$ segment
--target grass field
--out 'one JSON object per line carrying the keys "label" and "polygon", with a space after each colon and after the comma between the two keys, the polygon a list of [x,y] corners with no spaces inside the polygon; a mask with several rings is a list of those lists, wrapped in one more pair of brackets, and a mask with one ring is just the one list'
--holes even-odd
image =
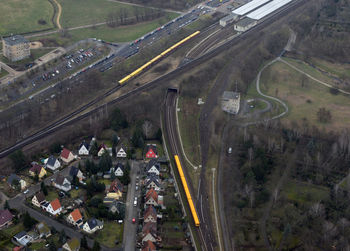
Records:
{"label": "grass field", "polygon": [[[314,125],[326,130],[338,130],[347,128],[350,122],[350,97],[341,94],[335,95],[331,94],[328,88],[308,78],[305,79],[302,74],[282,63],[278,62],[271,66],[263,72],[261,82],[262,92],[272,96],[276,96],[286,102],[289,107],[289,115],[282,120],[289,122],[294,121],[300,124],[305,118],[310,125]],[[317,112],[322,106],[331,111],[332,119],[331,123],[319,123],[317,116]],[[304,87],[300,84],[304,81]]]}
{"label": "grass field", "polygon": [[143,8],[137,7],[115,2],[111,2],[106,0],[58,0],[62,7],[61,25],[65,28],[70,27],[74,27],[84,25],[96,23],[105,22],[108,15],[111,13],[116,16],[119,16],[122,10],[124,12],[126,17],[130,17],[135,16],[134,12],[138,11],[139,13],[143,13]]}
{"label": "grass field", "polygon": [[315,65],[321,69],[333,74],[341,78],[350,78],[350,64],[339,64],[330,62],[317,58],[312,58],[310,61]]}
{"label": "grass field", "polygon": [[[55,27],[54,26],[51,21],[54,11],[53,7],[48,0],[27,0],[23,1],[19,0],[1,0],[0,5],[0,36],[10,35],[11,33],[15,34],[46,29]],[[42,25],[37,22],[40,20],[43,20],[47,23]]]}
{"label": "grass field", "polygon": [[[177,14],[170,14],[165,17],[154,20],[133,25],[120,26],[113,28],[109,27],[106,25],[97,26],[94,28],[88,28],[73,30],[68,32],[69,36],[67,37],[62,37],[60,33],[57,33],[43,37],[36,37],[31,39],[34,41],[41,40],[48,46],[65,46],[86,38],[96,38],[111,42],[128,42],[134,40],[151,31],[172,19]],[[46,43],[50,40],[50,45]]]}
{"label": "grass field", "polygon": [[111,248],[116,246],[115,245],[115,241],[117,240],[119,241],[119,245],[121,245],[123,237],[123,225],[113,222],[109,222],[107,223],[105,222],[102,230],[100,230],[95,238],[95,240],[99,242],[101,244]]}

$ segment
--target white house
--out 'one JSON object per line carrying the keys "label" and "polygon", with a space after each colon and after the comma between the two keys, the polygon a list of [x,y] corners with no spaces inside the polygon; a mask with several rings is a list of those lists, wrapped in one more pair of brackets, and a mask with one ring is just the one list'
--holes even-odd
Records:
{"label": "white house", "polygon": [[154,175],[156,174],[153,174],[149,175],[146,179],[146,185],[145,185],[147,189],[151,189],[152,188],[156,191],[160,191],[161,187],[160,182],[158,176]]}
{"label": "white house", "polygon": [[25,246],[34,240],[33,239],[33,238],[24,231],[21,232],[17,234],[13,237],[19,244]]}
{"label": "white house", "polygon": [[24,190],[25,189],[27,185],[25,180],[22,179],[15,174],[11,174],[8,178],[7,181],[8,185],[14,189],[16,188],[15,185],[15,183],[19,184],[19,188],[22,190]]}
{"label": "white house", "polygon": [[146,167],[146,170],[148,174],[154,174],[158,176],[160,172],[160,166],[159,162],[155,159],[151,159],[148,163]]}
{"label": "white house", "polygon": [[126,158],[127,156],[127,155],[124,149],[121,147],[117,152],[117,157],[120,158]]}
{"label": "white house", "polygon": [[50,170],[54,171],[60,168],[61,164],[60,163],[55,157],[51,155],[48,159],[46,164],[46,168],[50,169]]}
{"label": "white house", "polygon": [[158,195],[156,191],[152,188],[147,192],[147,193],[145,197],[145,206],[150,206],[150,205],[154,206],[158,206]]}
{"label": "white house", "polygon": [[62,176],[62,175],[58,174],[60,175],[57,175],[55,180],[53,181],[53,185],[57,188],[66,192],[69,192],[67,191],[71,190],[71,183],[67,178]]}
{"label": "white house", "polygon": [[67,220],[69,223],[78,227],[80,227],[83,223],[83,218],[81,214],[79,209],[78,208],[74,210],[68,215]]}
{"label": "white house", "polygon": [[114,169],[115,176],[120,177],[124,175],[124,167],[122,163],[117,163],[116,167]]}
{"label": "white house", "polygon": [[84,143],[83,141],[79,147],[78,152],[79,155],[83,155],[85,156],[89,155],[89,145],[88,143],[84,141]]}
{"label": "white house", "polygon": [[83,226],[83,230],[88,233],[91,234],[103,228],[103,222],[100,221],[94,218],[92,218],[88,220]]}
{"label": "white house", "polygon": [[144,222],[146,223],[151,222],[156,223],[157,221],[157,214],[156,209],[152,206],[147,206],[149,207],[145,210],[144,217]]}
{"label": "white house", "polygon": [[69,173],[72,179],[75,175],[78,179],[80,183],[81,182],[86,178],[80,170],[79,168],[72,166],[70,170],[70,173]]}
{"label": "white house", "polygon": [[107,147],[103,144],[101,144],[98,150],[98,155],[97,153],[98,157],[101,157],[106,151],[107,153]]}
{"label": "white house", "polygon": [[62,211],[62,207],[58,199],[56,197],[56,199],[50,202],[46,208],[46,211],[53,215],[57,215],[61,213]]}
{"label": "white house", "polygon": [[76,238],[72,238],[72,239],[66,242],[62,247],[64,250],[69,251],[79,251],[80,249],[80,243],[78,239]]}

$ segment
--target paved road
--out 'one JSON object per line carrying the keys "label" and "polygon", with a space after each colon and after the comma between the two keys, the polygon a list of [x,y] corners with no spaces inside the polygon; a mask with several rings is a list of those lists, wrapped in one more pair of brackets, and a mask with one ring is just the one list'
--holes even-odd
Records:
{"label": "paved road", "polygon": [[[124,226],[123,241],[124,251],[135,251],[136,238],[138,222],[138,215],[140,211],[139,209],[140,201],[140,188],[137,192],[135,189],[136,183],[136,178],[141,167],[141,163],[134,161],[131,163],[130,178],[130,182],[128,186],[128,190],[126,204],[126,213],[125,217]],[[138,198],[138,202],[137,206],[134,206],[134,199],[136,195]],[[136,223],[132,223],[132,218],[136,218]]]}

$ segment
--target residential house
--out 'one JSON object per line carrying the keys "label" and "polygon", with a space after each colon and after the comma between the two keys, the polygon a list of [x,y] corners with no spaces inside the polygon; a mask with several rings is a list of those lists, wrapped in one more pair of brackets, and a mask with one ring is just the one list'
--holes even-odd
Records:
{"label": "residential house", "polygon": [[156,191],[160,191],[161,187],[159,177],[153,174],[149,175],[146,179],[146,183],[145,185],[147,189],[151,189],[152,188]]}
{"label": "residential house", "polygon": [[146,193],[145,200],[145,206],[149,206],[150,205],[154,206],[158,206],[158,195],[156,191],[152,188]]}
{"label": "residential house", "polygon": [[98,230],[103,228],[103,222],[100,221],[94,218],[92,218],[88,220],[83,226],[83,230],[86,232],[91,234],[97,231]]}
{"label": "residential house", "polygon": [[4,209],[6,210],[0,210],[0,229],[1,229],[8,226],[12,224],[13,215],[12,214],[8,209]]}
{"label": "residential house", "polygon": [[143,245],[142,251],[156,251],[156,248],[154,244],[152,244],[154,243],[150,241],[146,241]]}
{"label": "residential house", "polygon": [[148,206],[146,210],[145,209],[144,217],[144,221],[145,223],[149,222],[153,222],[156,223],[157,221],[157,214],[156,209],[152,206]]}
{"label": "residential house", "polygon": [[127,154],[123,148],[124,147],[120,147],[120,148],[117,152],[117,158],[126,158],[127,156]]}
{"label": "residential house", "polygon": [[74,210],[68,215],[67,220],[69,223],[78,227],[80,227],[83,223],[83,218],[81,214],[79,209],[78,208]]}
{"label": "residential house", "polygon": [[34,163],[30,169],[29,170],[29,174],[33,177],[35,177],[37,174],[40,179],[46,175],[47,173],[45,169],[44,170],[43,166],[39,165],[35,163]]}
{"label": "residential house", "polygon": [[32,200],[32,204],[38,207],[40,207],[44,204],[46,203],[45,196],[43,193],[44,192],[39,192],[33,196]]}
{"label": "residential house", "polygon": [[70,190],[71,190],[71,183],[67,178],[62,176],[62,175],[58,174],[60,175],[57,175],[55,180],[53,182],[53,186],[54,186],[59,189],[64,191],[67,192]]}
{"label": "residential house", "polygon": [[79,182],[81,182],[86,178],[80,170],[79,168],[72,166],[69,173],[72,178],[75,176],[78,178]]}
{"label": "residential house", "polygon": [[73,238],[71,239],[65,243],[62,247],[64,250],[71,251],[79,251],[80,249],[80,243],[78,239],[77,238]]}
{"label": "residential house", "polygon": [[153,242],[153,243],[158,241],[158,237],[156,232],[151,230],[145,230],[147,231],[143,232],[142,242],[146,242],[149,241]]}
{"label": "residential house", "polygon": [[112,199],[118,200],[122,197],[123,187],[122,183],[116,178],[111,184],[109,188],[107,188],[107,192],[106,197],[109,198],[114,198]]}
{"label": "residential house", "polygon": [[31,242],[32,241],[33,241],[32,237],[29,235],[24,231],[18,233],[13,237],[16,242],[17,242],[21,245],[25,246]]}
{"label": "residential house", "polygon": [[85,156],[89,155],[89,145],[88,143],[84,141],[84,142],[81,143],[79,147],[78,152],[79,155],[83,155]]}
{"label": "residential house", "polygon": [[71,151],[65,148],[62,151],[60,156],[63,162],[65,162],[67,164],[74,160],[75,158],[75,157]]}
{"label": "residential house", "polygon": [[62,207],[58,199],[56,197],[56,199],[50,202],[46,208],[46,211],[53,215],[57,215],[61,213],[62,209]]}
{"label": "residential house", "polygon": [[124,166],[122,163],[118,162],[117,164],[113,169],[115,176],[120,177],[122,177],[124,174],[124,169],[125,171]]}
{"label": "residential house", "polygon": [[38,233],[40,238],[49,238],[47,237],[51,236],[51,231],[49,227],[47,226],[45,222],[41,222],[37,224],[36,227],[35,227]]}
{"label": "residential house", "polygon": [[46,164],[46,168],[50,169],[50,170],[54,171],[60,168],[61,164],[60,163],[55,157],[51,155],[48,159]]}
{"label": "residential house", "polygon": [[7,182],[9,186],[10,186],[14,189],[16,189],[16,188],[15,184],[17,183],[20,189],[23,190],[26,188],[26,182],[15,174],[12,174],[8,177]]}
{"label": "residential house", "polygon": [[147,174],[154,174],[158,176],[159,176],[160,172],[160,166],[159,162],[155,159],[151,159],[146,166],[146,170]]}
{"label": "residential house", "polygon": [[124,214],[125,212],[125,204],[119,201],[117,201],[112,198],[104,198],[103,202],[105,206],[109,209],[109,211],[113,213]]}
{"label": "residential house", "polygon": [[98,150],[98,155],[97,153],[98,157],[101,157],[106,151],[107,153],[107,148],[103,142],[99,147]]}
{"label": "residential house", "polygon": [[158,158],[156,146],[155,144],[147,144],[146,149],[146,158],[149,159],[154,158]]}

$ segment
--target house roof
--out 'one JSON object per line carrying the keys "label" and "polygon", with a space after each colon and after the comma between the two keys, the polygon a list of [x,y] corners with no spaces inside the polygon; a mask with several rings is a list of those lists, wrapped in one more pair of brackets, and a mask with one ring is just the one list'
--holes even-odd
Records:
{"label": "house roof", "polygon": [[149,174],[146,179],[147,180],[146,185],[147,186],[153,181],[156,185],[156,186],[160,187],[160,184],[158,178],[155,174]]}
{"label": "house roof", "polygon": [[149,205],[145,211],[144,215],[144,219],[148,218],[149,215],[151,215],[155,218],[157,217],[157,213],[155,208],[151,205],[150,206]]}
{"label": "house roof", "polygon": [[26,235],[27,235],[26,231],[22,231],[18,233],[14,236],[16,239],[21,239],[22,238]]}
{"label": "house roof", "polygon": [[118,162],[115,168],[116,171],[119,167],[124,173],[124,165],[122,163]]}
{"label": "house roof", "polygon": [[61,205],[58,199],[57,198],[54,200],[50,202],[52,203],[50,203],[54,211],[59,210],[57,209],[61,208]]}
{"label": "house roof", "polygon": [[28,43],[28,40],[23,37],[24,36],[18,35],[14,35],[12,36],[3,38],[3,40],[6,42],[4,43],[11,46],[23,43]]}
{"label": "house roof", "polygon": [[155,251],[156,249],[155,245],[149,240],[148,241],[144,243],[144,245],[142,249],[142,251]]}
{"label": "house roof", "polygon": [[99,146],[98,151],[99,151],[103,148],[105,150],[107,150],[107,148],[105,144],[103,143]]}
{"label": "house roof", "polygon": [[156,232],[157,230],[157,223],[153,222],[148,222],[144,224],[142,229],[142,233],[144,234],[148,234],[146,233],[150,231],[152,232]]}
{"label": "house roof", "polygon": [[147,193],[145,197],[146,197],[146,201],[147,201],[151,198],[153,198],[157,203],[158,199],[158,195],[154,189],[152,187]]}
{"label": "house roof", "polygon": [[81,219],[82,219],[82,216],[79,209],[78,208],[76,209],[75,210],[70,213],[72,214],[70,214],[75,222],[76,222]]}
{"label": "house roof", "polygon": [[40,173],[42,168],[44,168],[42,166],[37,164],[36,162],[35,164],[33,164],[31,168],[28,170],[31,172],[40,174],[38,173]]}
{"label": "house roof", "polygon": [[84,146],[88,151],[89,147],[89,144],[85,141],[84,141],[80,144],[79,149],[80,149]]}
{"label": "house roof", "polygon": [[9,210],[7,209],[5,210],[0,210],[0,226],[1,226],[8,222],[12,220],[13,216]]}
{"label": "house roof", "polygon": [[54,166],[56,162],[57,159],[53,156],[52,155],[48,158],[47,165],[52,166]]}
{"label": "house roof", "polygon": [[63,185],[64,183],[64,181],[66,177],[63,176],[59,174],[56,176],[55,183],[59,185]]}
{"label": "house roof", "polygon": [[159,171],[160,170],[160,166],[159,162],[155,159],[151,159],[148,163],[146,167],[146,171],[148,172],[153,166]]}
{"label": "house roof", "polygon": [[126,153],[123,147],[120,147],[118,151],[118,153]]}
{"label": "house roof", "polygon": [[17,180],[20,181],[21,180],[16,174],[12,174],[8,177],[7,182],[9,185],[12,185],[13,180]]}
{"label": "house roof", "polygon": [[111,184],[109,190],[107,191],[112,192],[119,192],[117,191],[123,192],[123,186],[119,179],[117,177]]}
{"label": "house roof", "polygon": [[61,157],[67,159],[68,159],[68,158],[71,153],[71,151],[65,148],[64,148],[61,153]]}
{"label": "house roof", "polygon": [[45,194],[44,196],[43,192],[38,192],[38,193],[34,195],[37,199],[40,204],[42,201],[45,201]]}
{"label": "house roof", "polygon": [[87,222],[88,225],[91,230],[95,228],[98,224],[97,219],[93,218],[90,218]]}
{"label": "house roof", "polygon": [[67,243],[71,250],[76,250],[80,247],[80,243],[78,239],[76,238],[72,238],[71,240],[67,241]]}

